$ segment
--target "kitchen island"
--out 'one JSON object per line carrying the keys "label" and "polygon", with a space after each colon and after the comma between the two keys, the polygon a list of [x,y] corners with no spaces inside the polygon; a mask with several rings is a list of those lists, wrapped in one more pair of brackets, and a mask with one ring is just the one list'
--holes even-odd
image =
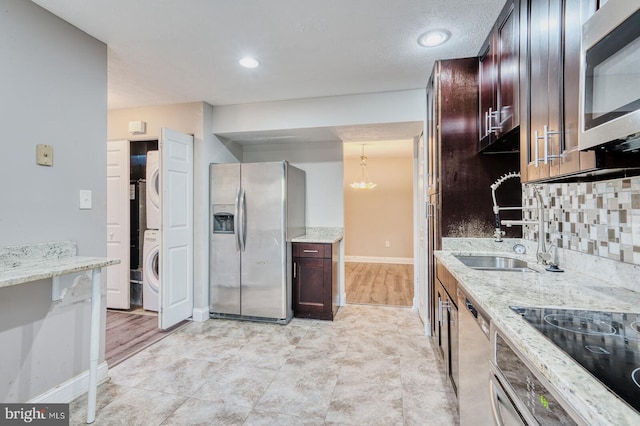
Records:
{"label": "kitchen island", "polygon": [[[512,242],[495,243],[485,239],[443,239],[443,250],[434,253],[436,257],[449,270],[465,293],[469,295],[491,319],[492,323],[515,347],[532,367],[548,381],[567,404],[589,425],[629,425],[640,424],[640,415],[620,399],[576,362],[512,310],[510,306],[580,309],[611,312],[640,312],[640,295],[635,286],[640,285],[640,267],[581,254],[564,253],[559,267],[566,268],[564,273],[548,272],[535,263],[535,246],[529,241],[517,241],[527,245],[529,255],[517,255],[511,251]],[[535,272],[515,272],[476,270],[466,266],[454,255],[480,255],[498,253],[502,256],[524,259]],[[579,270],[588,272],[596,276],[575,272]]]}

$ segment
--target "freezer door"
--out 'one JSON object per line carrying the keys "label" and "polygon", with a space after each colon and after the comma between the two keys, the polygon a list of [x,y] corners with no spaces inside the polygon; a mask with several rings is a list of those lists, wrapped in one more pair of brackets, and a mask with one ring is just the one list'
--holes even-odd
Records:
{"label": "freezer door", "polygon": [[287,310],[286,247],[285,235],[286,217],[285,211],[286,205],[286,162],[269,162],[267,163],[250,163],[242,164],[242,181],[244,196],[240,203],[244,208],[241,216],[244,222],[239,228],[243,230],[243,244],[241,277],[242,289],[242,316],[249,316],[280,319],[287,318]]}
{"label": "freezer door", "polygon": [[241,297],[240,276],[241,260],[239,246],[238,226],[234,223],[234,233],[222,232],[214,232],[214,214],[219,214],[221,210],[233,210],[228,212],[234,215],[234,220],[238,219],[238,203],[240,187],[240,164],[211,164],[210,169],[210,227],[209,231],[210,245],[210,312],[215,313],[241,315]]}

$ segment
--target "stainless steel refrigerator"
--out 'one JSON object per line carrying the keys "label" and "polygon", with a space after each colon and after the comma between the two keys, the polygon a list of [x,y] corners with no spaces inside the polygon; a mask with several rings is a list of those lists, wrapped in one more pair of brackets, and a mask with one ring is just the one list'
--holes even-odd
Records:
{"label": "stainless steel refrigerator", "polygon": [[282,161],[282,162],[210,164],[210,312],[213,317],[232,317],[288,323],[292,316],[291,239],[305,234],[305,193],[306,181],[305,172]]}

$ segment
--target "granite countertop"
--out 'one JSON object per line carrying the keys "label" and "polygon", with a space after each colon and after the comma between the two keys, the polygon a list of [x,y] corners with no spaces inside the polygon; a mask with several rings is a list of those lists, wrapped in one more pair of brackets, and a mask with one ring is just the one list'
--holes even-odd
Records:
{"label": "granite countertop", "polygon": [[[623,425],[640,424],[640,416],[624,402],[615,396],[568,355],[549,341],[509,307],[515,305],[525,307],[569,308],[621,312],[638,312],[640,308],[640,293],[614,284],[615,283],[567,269],[562,273],[547,272],[535,264],[535,258],[525,255],[517,255],[512,252],[502,252],[505,256],[527,260],[532,268],[543,272],[507,272],[474,270],[461,263],[453,254],[495,254],[495,250],[482,246],[474,248],[463,244],[456,247],[452,244],[447,251],[438,251],[434,254],[454,276],[465,293],[480,305],[495,325],[514,345],[523,355],[557,390],[568,403],[591,425]],[[627,266],[614,264],[613,269]],[[636,267],[628,265],[634,272]]]}
{"label": "granite countertop", "polygon": [[102,267],[120,263],[120,259],[114,259],[94,257],[75,256],[76,249],[74,242],[54,242],[20,246],[13,246],[0,248],[0,288],[53,277]]}
{"label": "granite countertop", "polygon": [[306,232],[305,235],[293,238],[291,241],[293,242],[312,243],[325,243],[332,244],[342,240],[343,236],[343,228],[306,228]]}

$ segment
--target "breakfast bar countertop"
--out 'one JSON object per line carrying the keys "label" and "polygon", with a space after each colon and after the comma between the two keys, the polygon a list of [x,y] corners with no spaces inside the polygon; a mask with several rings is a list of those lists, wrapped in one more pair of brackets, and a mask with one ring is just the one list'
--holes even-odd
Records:
{"label": "breakfast bar countertop", "polygon": [[115,259],[96,257],[75,256],[75,242],[56,242],[54,243],[44,243],[25,246],[13,246],[0,248],[0,288],[67,274],[75,273],[120,263],[120,259]]}

